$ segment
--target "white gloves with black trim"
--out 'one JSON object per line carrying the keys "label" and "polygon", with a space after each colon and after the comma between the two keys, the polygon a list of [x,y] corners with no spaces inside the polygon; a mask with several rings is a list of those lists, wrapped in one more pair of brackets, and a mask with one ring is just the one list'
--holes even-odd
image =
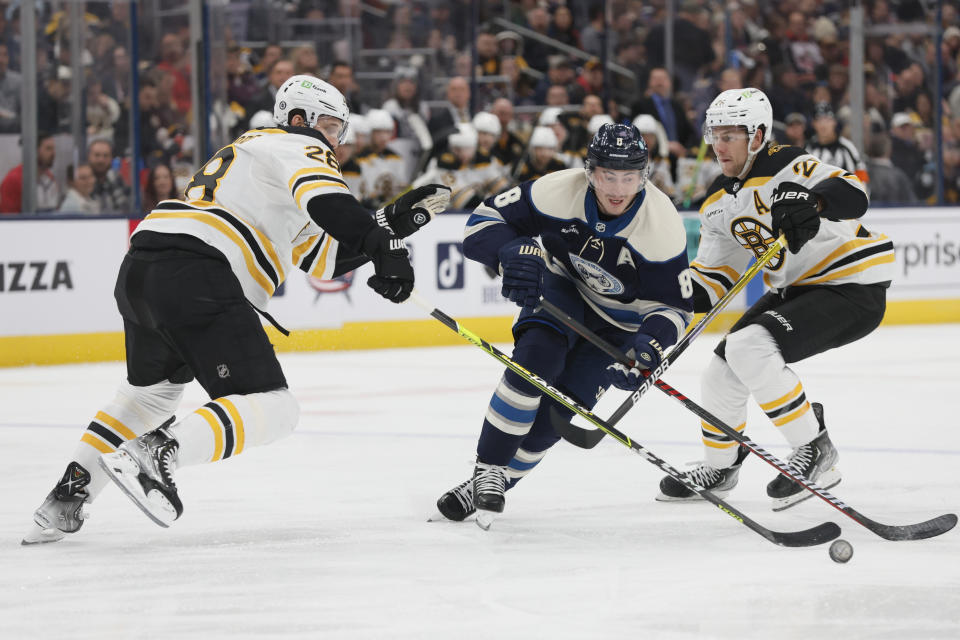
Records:
{"label": "white gloves with black trim", "polygon": [[404,238],[414,233],[429,222],[437,214],[442,212],[448,208],[451,197],[451,191],[448,186],[437,184],[430,184],[412,189],[399,197],[392,203],[377,211],[375,216],[378,226],[391,229],[399,238]]}

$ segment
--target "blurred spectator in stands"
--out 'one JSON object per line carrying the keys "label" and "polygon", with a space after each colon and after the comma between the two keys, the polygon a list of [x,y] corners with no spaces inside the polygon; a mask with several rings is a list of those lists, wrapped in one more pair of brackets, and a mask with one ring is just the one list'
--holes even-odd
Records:
{"label": "blurred spectator in stands", "polygon": [[500,75],[500,52],[496,35],[489,31],[482,31],[477,35],[476,42],[477,57],[481,75],[488,76]]}
{"label": "blurred spectator in stands", "polygon": [[830,65],[827,77],[827,87],[830,93],[830,103],[838,108],[848,102],[847,95],[849,84],[849,72],[847,68],[840,64]]}
{"label": "blurred spectator in stands", "polygon": [[363,201],[367,198],[366,188],[363,181],[362,168],[357,161],[358,147],[354,120],[357,116],[351,113],[348,128],[341,143],[337,145],[335,153],[340,166],[341,173],[350,191],[358,200]]}
{"label": "blurred spectator in stands", "polygon": [[183,42],[180,36],[173,33],[165,33],[161,40],[160,50],[160,60],[155,67],[171,75],[173,79],[171,91],[171,97],[178,111],[185,115],[190,113],[191,107],[191,92],[190,83],[191,71],[188,57],[185,54]]}
{"label": "blurred spectator in stands", "polygon": [[[539,40],[531,37],[524,40],[524,58],[529,66],[544,73],[548,70],[548,58],[554,49]],[[541,36],[548,37],[550,26],[550,15],[544,7],[535,6],[527,11],[526,16],[527,27]]]}
{"label": "blurred spectator in stands", "polygon": [[227,48],[225,60],[227,87],[227,101],[235,104],[244,110],[243,118],[250,118],[255,111],[246,111],[249,107],[253,105],[254,99],[260,90],[255,77],[241,48],[234,45]]}
{"label": "blurred spectator in stands", "polygon": [[945,201],[953,203],[960,203],[960,117],[952,117],[949,127],[945,127],[943,162],[944,185]]}
{"label": "blurred spectator in stands", "polygon": [[[705,10],[694,0],[683,0],[677,13],[673,29],[674,55],[674,72],[678,81],[677,91],[686,91],[692,88],[694,81],[702,68],[716,61],[716,54],[712,45],[711,34],[696,24],[700,13]],[[665,65],[664,54],[665,22],[658,22],[649,31],[645,43],[649,63],[654,67],[661,67]]]}
{"label": "blurred spectator in stands", "polygon": [[259,87],[265,87],[269,82],[269,71],[275,62],[283,57],[284,52],[282,47],[278,44],[272,42],[267,44],[259,58],[252,67],[252,71]]}
{"label": "blurred spectator in stands", "polygon": [[273,111],[276,93],[286,80],[293,76],[293,62],[282,58],[275,61],[268,71],[269,84],[255,94],[254,94],[245,106],[247,113],[251,114],[261,110]]}
{"label": "blurred spectator in stands", "polygon": [[370,144],[365,154],[357,158],[362,170],[363,179],[368,191],[367,196],[368,206],[378,208],[391,200],[409,185],[409,178],[405,160],[388,145],[395,135],[395,122],[389,113],[381,109],[372,109],[364,116],[370,128]]}
{"label": "blurred spectator in stands", "polygon": [[915,102],[915,113],[920,122],[921,127],[933,128],[935,115],[933,112],[933,106],[930,94],[923,92],[917,94]]}
{"label": "blurred spectator in stands", "polygon": [[784,120],[785,128],[785,138],[781,143],[802,148],[806,148],[806,135],[807,119],[802,113],[796,112],[792,112],[786,116]]}
{"label": "blurred spectator in stands", "polygon": [[425,104],[421,102],[417,70],[411,67],[397,66],[394,71],[395,78],[392,95],[382,106],[397,122],[397,137],[404,138],[417,139],[410,121],[410,116],[416,116],[424,126],[429,116],[429,110]]}
{"label": "blurred spectator in stands", "polygon": [[847,56],[849,47],[847,41],[841,44],[838,39],[839,32],[833,21],[824,15],[814,20],[810,28],[810,33],[819,50],[824,65],[831,67],[837,64],[844,66],[848,63]]}
{"label": "blurred spectator in stands", "polygon": [[810,111],[810,105],[806,93],[801,89],[798,75],[790,63],[783,63],[773,68],[773,77],[777,80],[766,92],[770,100],[773,111],[774,119],[783,120],[789,113],[806,113]]}
{"label": "blurred spectator in stands", "polygon": [[429,130],[434,139],[435,145],[439,145],[455,128],[457,124],[470,122],[472,118],[469,108],[470,98],[470,85],[463,76],[454,76],[448,81],[446,89],[446,98],[449,104],[433,110],[428,125]]}
{"label": "blurred spectator in stands", "polygon": [[584,63],[582,72],[576,81],[577,85],[581,88],[584,94],[589,94],[602,95],[604,92],[603,81],[604,83],[604,71],[599,59],[593,58]]}
{"label": "blurred spectator in stands", "polygon": [[815,134],[807,144],[806,149],[809,153],[815,156],[825,163],[831,164],[857,176],[865,185],[868,181],[868,176],[865,165],[852,141],[840,135],[840,127],[833,110],[829,102],[821,102],[815,105],[812,124]]}
{"label": "blurred spectator in stands", "polygon": [[86,82],[86,106],[87,134],[88,138],[102,138],[114,142],[114,128],[120,117],[121,113],[120,107],[114,99],[102,92],[102,85],[99,79],[93,76]]}
{"label": "blurred spectator in stands", "polygon": [[894,165],[900,169],[913,180],[914,192],[923,195],[928,195],[929,187],[925,188],[921,181],[925,162],[925,155],[919,146],[916,135],[916,123],[909,113],[899,112],[893,115],[890,128],[891,144],[891,159]]}
{"label": "blurred spectator in stands", "polygon": [[10,58],[8,47],[5,43],[0,42],[0,133],[8,133],[20,131],[20,112],[21,88],[22,84],[20,74],[9,69]]}
{"label": "blurred spectator in stands", "polygon": [[[498,161],[479,151],[477,133],[472,124],[461,123],[448,139],[448,150],[431,160],[425,172],[413,184],[414,188],[433,183],[447,185],[451,190],[451,208],[465,210],[477,206],[488,193],[501,190],[491,186],[502,177],[502,166]],[[504,183],[498,186],[502,187],[508,186]]]}
{"label": "blurred spectator in stands", "polygon": [[[472,120],[472,124],[477,134],[477,150],[483,154],[493,157],[493,149],[500,136],[502,129],[499,118],[490,112],[483,111],[477,113]],[[501,164],[497,158],[497,163]]]}
{"label": "blurred spectator in stands", "polygon": [[172,199],[182,200],[182,194],[177,190],[172,170],[167,164],[158,163],[148,171],[143,188],[142,201],[142,212],[147,213],[154,209],[160,201]]}
{"label": "blurred spectator in stands", "polygon": [[569,104],[569,101],[578,97],[582,99],[583,91],[576,83],[576,73],[574,65],[568,57],[561,55],[556,55],[549,58],[547,74],[538,81],[535,98],[537,104],[547,104],[547,93],[551,86],[559,85],[567,89],[568,101],[562,104]]}
{"label": "blurred spectator in stands", "polygon": [[72,164],[67,167],[66,173],[68,189],[64,199],[57,210],[61,213],[95,216],[100,215],[101,211],[99,202],[91,197],[95,184],[95,179],[92,169],[89,164],[84,163],[79,165],[75,168]]}
{"label": "blurred spectator in stands", "polygon": [[125,214],[130,213],[129,194],[129,189],[113,166],[114,157],[112,143],[104,139],[94,139],[88,145],[87,161],[92,168],[96,183],[91,196],[100,203],[101,212],[105,214],[118,213]]}
{"label": "blurred spectator in stands", "polygon": [[915,203],[917,199],[912,188],[911,181],[905,173],[891,162],[891,140],[885,133],[874,133],[867,144],[867,168],[870,178],[870,204],[888,203],[897,204]]}
{"label": "blurred spectator in stands", "polygon": [[56,133],[66,132],[70,130],[71,107],[69,100],[70,81],[72,73],[69,67],[59,65],[54,72],[55,75],[48,77],[44,82],[38,96],[37,113],[38,122],[44,124],[50,132]]}
{"label": "blurred spectator in stands", "polygon": [[564,106],[572,103],[567,87],[563,85],[553,85],[548,88],[545,100],[545,104],[549,106]]}
{"label": "blurred spectator in stands", "polygon": [[[510,30],[505,30],[496,34],[496,38],[499,55],[501,58],[510,56],[522,59],[524,50],[522,37],[514,31]],[[525,60],[522,66],[526,66]]]}
{"label": "blurred spectator in stands", "polygon": [[556,157],[559,147],[559,142],[552,128],[541,126],[536,126],[533,131],[530,138],[528,151],[526,156],[519,164],[515,175],[518,182],[523,182],[536,179],[548,173],[568,168],[566,164]]}
{"label": "blurred spectator in stands", "polygon": [[913,63],[904,68],[894,79],[895,89],[895,96],[892,103],[892,108],[896,112],[915,110],[916,106],[916,97],[922,91],[923,83],[923,72],[919,64]]}
{"label": "blurred spectator in stands", "polygon": [[48,133],[38,131],[36,157],[37,162],[36,181],[36,211],[22,212],[23,167],[22,163],[10,170],[0,183],[0,213],[7,214],[23,213],[27,214],[48,212],[56,210],[60,202],[61,191],[51,170],[55,157],[55,146],[53,136]]}
{"label": "blurred spectator in stands", "polygon": [[601,57],[603,44],[602,36],[604,31],[604,23],[603,4],[595,3],[590,6],[588,13],[589,24],[581,31],[581,48],[590,54],[597,57]]}
{"label": "blurred spectator in stands", "polygon": [[331,65],[327,81],[341,92],[346,99],[351,113],[361,113],[364,109],[365,105],[359,101],[357,94],[357,87],[354,78],[353,66],[348,62],[341,60],[336,60]]}
{"label": "blurred spectator in stands", "polygon": [[672,82],[666,69],[658,67],[651,70],[646,96],[635,104],[632,108],[632,114],[646,113],[652,115],[663,125],[669,141],[668,145],[670,152],[679,157],[685,157],[688,147],[700,145],[695,130],[689,121],[682,105],[672,97]]}
{"label": "blurred spectator in stands", "polygon": [[113,98],[120,105],[122,110],[130,108],[131,86],[131,61],[126,46],[116,45],[109,54],[110,64],[105,66],[101,78],[103,92]]}
{"label": "blurred spectator in stands", "polygon": [[638,15],[631,9],[627,7],[625,11],[619,12],[614,12],[612,20],[611,31],[608,36],[608,45],[611,49],[615,50],[618,44],[640,38],[640,34],[636,30],[638,23]]}
{"label": "blurred spectator in stands", "polygon": [[604,113],[603,103],[600,97],[594,94],[589,94],[584,97],[579,111],[571,113],[561,113],[558,117],[568,132],[568,136],[562,148],[568,151],[579,151],[585,148],[594,135],[589,132],[588,125],[594,117]]}
{"label": "blurred spectator in stands", "polygon": [[647,144],[649,164],[648,179],[669,197],[673,198],[676,194],[674,184],[675,157],[670,155],[667,145],[667,138],[662,126],[651,114],[640,114],[633,121],[633,125],[637,127]]}
{"label": "blurred spectator in stands", "polygon": [[645,63],[645,51],[642,42],[638,39],[618,43],[615,51],[616,63],[625,68],[633,74],[632,78],[614,70],[610,72],[611,87],[613,96],[620,104],[632,104],[640,98],[647,85],[649,73],[649,69]]}
{"label": "blurred spectator in stands", "polygon": [[512,129],[514,125],[514,110],[512,102],[504,97],[494,101],[491,111],[499,120],[501,127],[501,133],[493,148],[493,155],[499,159],[501,163],[512,171],[523,154],[524,144]]}
{"label": "blurred spectator in stands", "polygon": [[823,58],[818,45],[810,36],[807,16],[801,11],[794,11],[789,14],[785,36],[788,43],[790,58],[800,77],[801,85],[814,80],[817,66],[823,64]]}
{"label": "blurred spectator in stands", "polygon": [[320,66],[316,50],[313,45],[309,44],[295,48],[291,53],[290,57],[294,67],[294,75],[311,75],[315,77],[320,77]]}
{"label": "blurred spectator in stands", "polygon": [[943,66],[942,81],[947,85],[957,80],[960,69],[960,27],[953,25],[944,30],[941,46],[940,62]]}
{"label": "blurred spectator in stands", "polygon": [[548,36],[562,43],[579,49],[583,48],[578,30],[574,27],[573,15],[569,7],[562,5],[557,5],[553,11],[552,19],[548,31]]}

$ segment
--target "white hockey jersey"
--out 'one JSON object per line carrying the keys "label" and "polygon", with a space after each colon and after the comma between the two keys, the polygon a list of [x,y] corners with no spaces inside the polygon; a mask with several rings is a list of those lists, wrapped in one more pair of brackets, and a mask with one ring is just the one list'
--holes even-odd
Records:
{"label": "white hockey jersey", "polygon": [[171,200],[161,202],[137,227],[135,234],[147,231],[194,236],[223,253],[237,277],[248,300],[262,311],[292,265],[322,280],[333,276],[339,243],[311,219],[306,206],[313,197],[331,193],[350,194],[334,154],[319,133],[315,136],[307,129],[272,128],[248,131],[219,151],[197,172],[185,190],[186,202]]}
{"label": "white hockey jersey", "polygon": [[[841,178],[863,192],[865,187],[853,173],[828,164],[796,147],[770,145],[759,152],[752,168],[742,181],[721,176],[711,186],[701,207],[701,239],[697,256],[690,266],[695,281],[705,289],[713,306],[748,268],[751,258],[760,257],[774,240],[770,208],[774,191],[781,182],[790,181],[810,188],[826,179]],[[818,233],[795,254],[783,250],[764,268],[764,283],[776,291],[791,286],[855,283],[867,284],[891,281],[895,270],[893,245],[888,236],[867,230],[857,219],[831,220],[826,210]]]}

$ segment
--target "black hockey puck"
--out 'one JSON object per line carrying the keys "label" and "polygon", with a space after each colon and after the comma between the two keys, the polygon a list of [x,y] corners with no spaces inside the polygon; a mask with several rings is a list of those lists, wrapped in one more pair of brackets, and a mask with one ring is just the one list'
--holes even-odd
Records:
{"label": "black hockey puck", "polygon": [[837,539],[829,546],[829,555],[832,560],[837,563],[846,563],[852,558],[853,552],[853,548],[851,544],[845,540]]}

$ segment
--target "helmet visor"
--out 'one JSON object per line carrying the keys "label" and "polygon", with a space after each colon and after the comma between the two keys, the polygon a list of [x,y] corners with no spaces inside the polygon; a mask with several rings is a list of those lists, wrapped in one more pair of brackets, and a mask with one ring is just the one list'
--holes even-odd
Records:
{"label": "helmet visor", "polygon": [[617,198],[632,198],[644,189],[647,181],[647,168],[641,169],[618,169],[589,166],[586,170],[588,181],[590,185],[598,195],[609,196]]}
{"label": "helmet visor", "polygon": [[713,145],[719,142],[726,144],[732,144],[748,138],[748,133],[745,126],[723,125],[715,125],[713,126],[705,125],[703,139],[708,144]]}

